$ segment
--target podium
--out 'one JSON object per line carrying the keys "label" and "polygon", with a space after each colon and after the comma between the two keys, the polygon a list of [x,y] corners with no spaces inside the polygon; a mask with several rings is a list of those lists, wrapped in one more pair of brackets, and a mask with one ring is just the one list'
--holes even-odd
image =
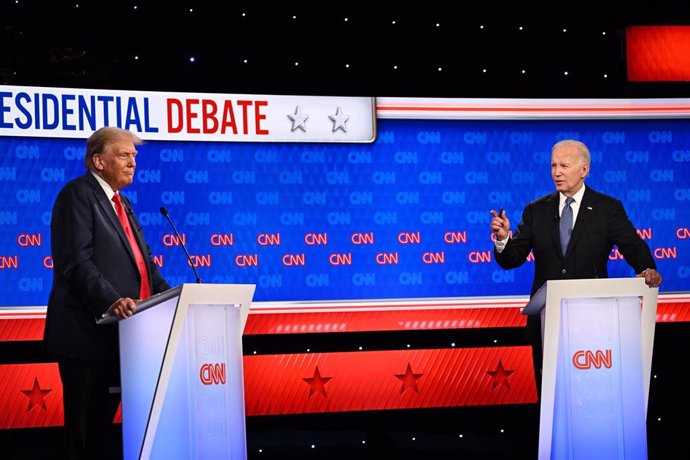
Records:
{"label": "podium", "polygon": [[242,335],[255,289],[254,285],[204,284],[183,284],[140,302],[134,315],[119,322],[122,401],[123,459],[196,459],[217,458],[243,460],[247,458],[242,357]]}
{"label": "podium", "polygon": [[543,360],[539,439],[539,460],[647,459],[646,420],[658,292],[658,288],[649,288],[641,277],[616,279],[555,280],[546,282],[530,300],[522,314],[542,314]]}

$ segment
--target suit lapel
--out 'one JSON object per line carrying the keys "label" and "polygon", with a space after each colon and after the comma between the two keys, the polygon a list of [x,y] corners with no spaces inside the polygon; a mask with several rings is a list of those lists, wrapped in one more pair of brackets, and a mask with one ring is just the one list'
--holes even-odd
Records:
{"label": "suit lapel", "polygon": [[109,223],[117,233],[121,241],[125,247],[132,261],[135,263],[135,258],[116,212],[112,203],[107,197],[104,190],[98,182],[93,176],[91,172],[87,171],[85,177],[92,187],[97,204],[101,209],[107,218]]}
{"label": "suit lapel", "polygon": [[559,231],[559,195],[557,191],[546,199],[547,205],[547,211],[546,221],[550,223],[549,233],[552,241],[551,242],[557,254],[561,254],[560,238]]}

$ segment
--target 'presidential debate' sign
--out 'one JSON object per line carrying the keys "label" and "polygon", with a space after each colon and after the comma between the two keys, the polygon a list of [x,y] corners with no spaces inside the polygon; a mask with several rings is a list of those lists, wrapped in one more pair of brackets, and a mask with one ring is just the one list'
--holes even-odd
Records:
{"label": "'presidential debate' sign", "polygon": [[[96,128],[110,123],[137,131],[148,141],[140,147],[134,183],[124,191],[133,203],[160,269],[171,285],[194,281],[195,277],[180,243],[184,243],[203,282],[257,284],[255,301],[369,299],[528,295],[534,267],[530,259],[522,268],[504,272],[493,260],[489,210],[504,207],[515,228],[525,203],[553,190],[550,174],[550,148],[558,139],[582,139],[592,150],[592,163],[588,186],[621,199],[639,233],[648,243],[664,277],[663,292],[688,290],[690,283],[690,126],[688,101],[629,104],[622,109],[614,103],[582,107],[581,101],[532,101],[528,114],[524,103],[471,101],[449,108],[448,101],[389,99],[122,92],[42,88],[0,87],[0,279],[3,305],[46,305],[51,283],[50,222],[52,203],[63,183],[83,173],[85,139]],[[619,277],[634,275],[616,248],[610,254],[610,276]],[[158,209],[165,207],[182,236],[178,238]]]}

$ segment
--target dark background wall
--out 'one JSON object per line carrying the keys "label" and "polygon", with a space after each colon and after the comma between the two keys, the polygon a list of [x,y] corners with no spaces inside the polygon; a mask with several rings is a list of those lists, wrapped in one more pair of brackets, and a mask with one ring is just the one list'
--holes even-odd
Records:
{"label": "dark background wall", "polygon": [[0,6],[0,81],[7,84],[125,89],[237,93],[444,97],[609,97],[679,97],[688,93],[688,82],[643,84],[627,82],[624,31],[630,25],[682,25],[690,22],[690,9],[685,2],[669,0],[561,1],[401,2],[377,4],[370,2],[275,2],[179,2],[57,1],[3,0]]}

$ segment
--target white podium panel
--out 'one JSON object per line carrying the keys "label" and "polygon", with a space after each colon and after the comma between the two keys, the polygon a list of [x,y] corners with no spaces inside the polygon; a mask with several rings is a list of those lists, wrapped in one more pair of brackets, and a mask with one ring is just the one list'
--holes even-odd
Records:
{"label": "white podium panel", "polygon": [[119,323],[121,366],[123,435],[124,459],[195,459],[218,458],[235,460],[246,459],[246,445],[242,351],[242,335],[255,285],[218,285],[184,284],[156,297],[141,303],[135,315]]}
{"label": "white podium panel", "polygon": [[647,459],[646,417],[658,289],[649,289],[642,278],[623,279],[560,280],[547,282],[541,293],[536,294],[524,310],[534,314],[542,308],[544,354],[540,419],[539,458],[552,460]]}

